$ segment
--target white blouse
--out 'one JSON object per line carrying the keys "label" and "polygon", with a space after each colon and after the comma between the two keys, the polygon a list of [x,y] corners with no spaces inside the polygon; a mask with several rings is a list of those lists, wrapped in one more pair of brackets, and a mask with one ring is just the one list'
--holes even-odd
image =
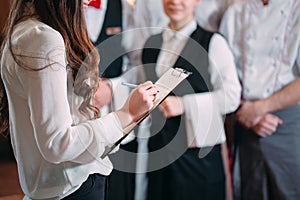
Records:
{"label": "white blouse", "polygon": [[68,78],[66,66],[65,48],[62,36],[52,28],[34,19],[30,19],[20,23],[15,27],[12,37],[12,49],[18,54],[24,55],[21,59],[24,64],[34,69],[38,69],[54,62],[51,66],[39,71],[25,70],[15,62],[6,43],[1,60],[1,75],[4,82],[8,97],[10,114],[10,132],[14,153],[17,161],[20,183],[26,199],[43,199],[47,198],[58,199],[68,195],[80,186],[87,178],[89,174],[96,173],[107,175],[112,171],[112,162],[106,157],[103,161],[100,157],[106,145],[113,143],[122,136],[122,129],[118,117],[113,113],[109,114],[104,117],[94,120],[88,120],[78,111],[78,107],[83,100],[73,93],[72,80]]}
{"label": "white blouse", "polygon": [[299,32],[300,28],[300,1],[296,0],[269,0],[269,4],[266,6],[263,5],[261,0],[252,0],[242,3],[237,3],[230,7],[224,16],[220,28],[220,32],[225,36],[234,55],[239,77],[243,85],[243,98],[249,100],[255,100],[265,98],[271,95],[294,80],[299,77],[300,67],[300,36]]}

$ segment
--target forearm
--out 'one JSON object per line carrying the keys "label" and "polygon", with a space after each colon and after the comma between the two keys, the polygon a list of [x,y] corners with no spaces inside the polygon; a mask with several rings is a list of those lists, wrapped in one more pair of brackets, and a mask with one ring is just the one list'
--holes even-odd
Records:
{"label": "forearm", "polygon": [[269,97],[261,100],[259,101],[260,107],[263,111],[264,113],[268,113],[277,111],[288,107],[297,104],[300,100],[300,78],[298,78],[280,90]]}
{"label": "forearm", "polygon": [[130,111],[125,110],[127,109],[122,108],[122,109],[115,111],[115,112],[117,116],[120,121],[120,122],[122,129],[124,129],[133,122],[132,114],[131,116],[129,112]]}
{"label": "forearm", "polygon": [[264,116],[268,114],[288,107],[294,105],[300,101],[300,78],[298,78],[277,92],[267,98],[255,101],[242,101],[240,108],[237,113],[237,120],[241,123],[248,128],[252,128],[256,125],[262,120]]}

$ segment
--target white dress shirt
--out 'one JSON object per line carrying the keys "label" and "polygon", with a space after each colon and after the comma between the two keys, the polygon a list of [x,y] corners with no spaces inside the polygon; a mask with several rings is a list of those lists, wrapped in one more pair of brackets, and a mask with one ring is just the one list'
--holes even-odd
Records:
{"label": "white dress shirt", "polygon": [[107,7],[107,0],[101,0],[101,7],[98,9],[94,7],[90,6],[86,8],[85,9],[86,22],[89,36],[92,42],[96,42],[101,32],[104,21],[106,11]]}
{"label": "white dress shirt", "polygon": [[225,14],[221,24],[220,31],[227,39],[235,57],[235,62],[237,67],[238,73],[243,85],[243,98],[249,100],[255,100],[265,98],[271,95],[294,80],[299,77],[300,65],[300,36],[299,32],[300,28],[300,1],[294,0],[270,0],[267,6],[263,5],[261,0],[251,0],[243,3],[238,3],[229,8]]}
{"label": "white dress shirt", "polygon": [[83,99],[73,93],[73,82],[71,76],[66,68],[65,46],[62,36],[52,28],[34,19],[30,19],[20,23],[16,26],[12,35],[12,47],[15,53],[24,55],[21,60],[27,66],[37,69],[44,67],[50,63],[55,63],[40,71],[25,70],[15,62],[6,43],[1,60],[1,75],[7,92],[10,112],[10,134],[15,156],[17,161],[20,183],[26,199],[43,199],[47,198],[58,199],[70,194],[84,182],[91,173],[99,173],[107,176],[113,168],[109,158],[101,159],[105,146],[111,144],[122,137],[122,129],[118,117],[113,113],[109,114],[102,118],[94,120],[88,120],[77,110]]}
{"label": "white dress shirt", "polygon": [[[90,38],[92,42],[96,42],[101,32],[103,26],[105,15],[107,8],[107,0],[101,0],[101,7],[98,9],[94,7],[90,6],[86,8],[85,9],[85,13],[88,32]],[[129,4],[127,0],[121,0],[122,8],[122,30],[123,32],[131,29],[136,28],[135,16],[135,10],[136,10],[133,6]],[[131,50],[131,46],[134,42],[136,38],[131,33],[128,37],[127,35],[123,33],[124,35],[123,34],[124,39],[122,40],[122,44],[125,48],[125,49],[130,51]]]}
{"label": "white dress shirt", "polygon": [[[186,119],[187,119],[186,123],[188,139],[188,143],[191,144],[194,140],[196,147],[214,146],[212,145],[223,143],[226,139],[223,125],[222,116],[235,110],[239,104],[241,88],[237,76],[234,63],[233,56],[224,38],[218,34],[214,34],[211,39],[209,46],[208,56],[209,58],[209,66],[208,68],[211,82],[213,87],[213,91],[206,92],[202,93],[190,94],[183,96]],[[168,67],[173,66],[191,34],[195,31],[197,26],[196,21],[192,21],[182,29],[173,34],[171,29],[166,29],[163,33],[163,45],[158,57],[156,68],[157,77],[161,76]],[[173,40],[172,41],[172,37],[177,39]],[[193,137],[189,137],[190,134]]]}

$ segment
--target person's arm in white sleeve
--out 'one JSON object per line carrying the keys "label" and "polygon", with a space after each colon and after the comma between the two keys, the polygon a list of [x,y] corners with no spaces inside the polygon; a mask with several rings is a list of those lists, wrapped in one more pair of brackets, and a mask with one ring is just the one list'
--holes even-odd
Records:
{"label": "person's arm in white sleeve", "polygon": [[[222,36],[218,34],[214,34],[211,40],[209,48],[209,70],[211,83],[213,87],[213,91],[203,93],[187,95],[183,97],[185,112],[187,116],[192,119],[193,117],[193,113],[195,114],[203,112],[203,110],[198,110],[194,108],[201,108],[206,105],[211,106],[219,110],[222,115],[235,111],[238,107],[240,102],[241,87],[238,78],[234,62],[233,56],[225,40]],[[200,106],[195,106],[195,101],[198,105]]]}
{"label": "person's arm in white sleeve", "polygon": [[238,10],[237,12],[235,5],[230,5],[224,14],[221,21],[218,32],[222,34],[225,38],[230,48],[232,48],[235,46],[236,38],[236,37],[240,37],[240,34],[242,33],[236,31],[238,27],[240,24],[240,17],[235,17],[235,16],[240,14]]}
{"label": "person's arm in white sleeve", "polygon": [[[64,42],[60,34],[54,31],[44,28],[39,30],[34,30],[29,35],[30,39],[34,35],[39,44],[38,49],[33,48],[28,50],[35,53],[35,50],[40,58],[46,57],[48,59],[28,58],[30,66],[34,66],[38,69],[46,66],[51,63],[51,65],[42,70],[37,71],[25,70],[25,80],[28,105],[31,113],[30,119],[34,130],[34,135],[39,149],[45,160],[54,163],[58,163],[66,161],[71,161],[81,163],[87,163],[100,158],[101,155],[104,151],[105,146],[113,143],[123,135],[122,130],[142,113],[147,108],[151,107],[152,98],[145,98],[155,94],[157,90],[149,83],[144,84],[133,92],[123,108],[102,118],[94,120],[90,120],[74,125],[72,120],[68,98],[67,89],[67,74]],[[138,104],[140,99],[144,100],[137,109],[131,105]],[[30,41],[25,36],[24,41]]]}
{"label": "person's arm in white sleeve", "polygon": [[[31,114],[31,121],[34,131],[36,142],[43,157],[49,162],[58,163],[66,161],[87,162],[97,159],[104,150],[105,146],[114,142],[122,136],[122,128],[120,122],[115,114],[111,114],[103,118],[74,125],[71,116],[70,107],[67,96],[67,73],[65,59],[65,50],[63,40],[59,34],[48,30],[37,30],[41,32],[34,32],[36,40],[40,42],[41,46],[38,55],[47,57],[48,61],[45,62],[40,59],[30,58],[30,66],[34,66],[38,69],[43,67],[51,63],[51,66],[39,71],[32,71],[28,70],[24,72],[25,74],[27,87],[28,104]],[[81,159],[78,159],[79,155]]]}

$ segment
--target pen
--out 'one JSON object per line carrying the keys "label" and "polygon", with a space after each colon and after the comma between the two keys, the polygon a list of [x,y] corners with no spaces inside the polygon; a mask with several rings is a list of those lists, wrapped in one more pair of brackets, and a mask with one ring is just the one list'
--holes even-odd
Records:
{"label": "pen", "polygon": [[122,82],[121,84],[125,86],[129,86],[128,87],[133,89],[138,87],[138,85],[126,82]]}
{"label": "pen", "polygon": [[[125,86],[129,86],[128,87],[133,89],[138,87],[138,85],[126,82],[122,82],[121,84]],[[157,94],[159,92],[157,89]]]}

